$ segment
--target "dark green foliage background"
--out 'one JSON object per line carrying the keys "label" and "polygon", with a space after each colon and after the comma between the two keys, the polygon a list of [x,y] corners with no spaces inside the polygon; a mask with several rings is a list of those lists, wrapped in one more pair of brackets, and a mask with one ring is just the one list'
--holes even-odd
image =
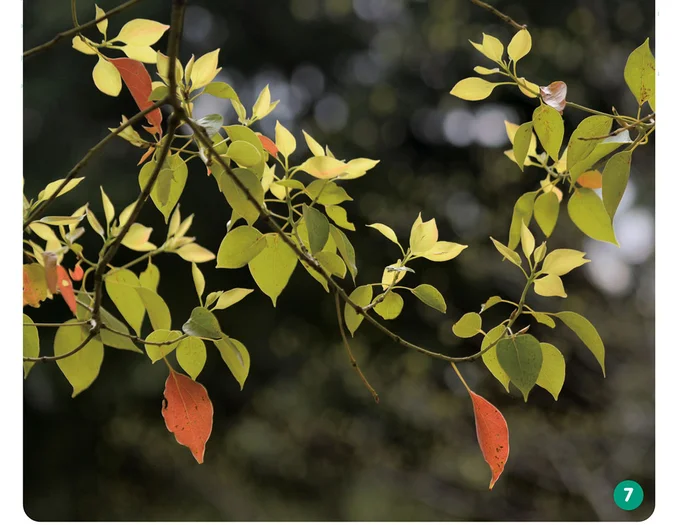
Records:
{"label": "dark green foliage background", "polygon": [[[24,505],[28,516],[38,520],[639,520],[651,515],[654,498],[654,327],[653,256],[633,268],[633,291],[612,297],[593,286],[582,269],[565,278],[569,299],[529,297],[534,308],[580,311],[596,325],[606,345],[608,377],[604,381],[593,357],[567,329],[531,328],[537,339],[555,344],[567,357],[567,381],[558,402],[538,387],[525,405],[516,389],[508,396],[480,362],[461,367],[472,388],[498,406],[510,425],[511,456],[504,474],[492,492],[487,491],[489,472],[476,442],[470,399],[448,366],[394,345],[369,326],[362,326],[354,340],[355,353],[382,400],[377,407],[351,368],[340,344],[332,298],[299,267],[274,310],[269,299],[259,292],[218,315],[225,333],[246,343],[252,358],[251,374],[242,393],[213,346],[199,380],[207,387],[215,407],[215,422],[204,465],[197,465],[188,450],[176,444],[159,414],[167,368],[127,351],[107,350],[101,375],[90,389],[71,400],[69,386],[55,365],[36,365],[24,386]],[[490,65],[466,42],[489,32],[507,43],[514,31],[466,0],[399,1],[385,0],[256,0],[239,2],[192,2],[186,29],[199,37],[182,41],[182,61],[220,46],[220,65],[249,79],[262,70],[278,71],[286,80],[301,63],[311,63],[325,73],[325,91],[341,96],[348,108],[347,125],[335,133],[317,127],[312,104],[305,105],[292,130],[303,128],[341,157],[363,156],[382,159],[375,171],[346,187],[355,200],[347,208],[359,231],[349,235],[356,248],[360,283],[379,281],[383,267],[397,259],[396,247],[364,224],[382,222],[391,225],[404,240],[419,210],[426,219],[437,218],[441,238],[471,245],[458,259],[448,263],[417,262],[411,283],[428,282],[442,290],[450,309],[445,316],[407,297],[404,313],[392,326],[405,337],[456,356],[477,352],[479,341],[454,339],[451,323],[495,293],[516,299],[523,284],[514,266],[501,263],[487,236],[505,240],[515,198],[536,186],[542,172],[530,168],[523,174],[501,153],[509,145],[454,147],[437,137],[442,123],[422,121],[422,109],[478,108],[502,102],[517,113],[517,122],[528,120],[535,104],[514,90],[499,87],[488,101],[467,104],[447,94],[456,81],[472,74],[473,65]],[[653,2],[604,0],[553,2],[513,0],[493,3],[531,29],[534,50],[519,66],[528,79],[541,84],[563,79],[569,86],[568,99],[599,109],[635,113],[634,102],[622,78],[627,54],[654,33]],[[76,52],[66,42],[24,63],[25,192],[32,197],[49,181],[63,176],[91,146],[136,109],[126,90],[115,100],[98,92],[90,79],[94,60]],[[87,199],[102,219],[99,185],[103,185],[119,211],[137,196],[138,151],[121,140],[113,143],[83,171],[87,178],[77,190],[56,201],[51,213],[70,213]],[[182,214],[197,213],[191,233],[216,253],[230,211],[200,164],[194,160],[181,204]],[[169,254],[156,258],[162,274],[159,291],[171,307],[175,327],[180,327],[196,304],[189,263]],[[24,2],[25,49],[42,42],[71,25],[68,0]],[[390,66],[373,86],[360,83],[347,71],[352,54],[367,51],[379,29],[390,28],[380,51],[392,56]],[[654,143],[635,151],[632,177],[637,187],[636,206],[654,207]],[[110,36],[126,20],[139,17],[168,22],[170,1],[148,0],[110,21]],[[219,271],[206,262],[207,291],[255,286],[247,270]],[[637,480],[645,490],[645,503],[628,514],[613,505],[612,490],[623,479]],[[583,235],[568,221],[565,206],[549,247],[582,248]],[[28,312],[36,322],[66,319],[69,311],[60,300]],[[139,218],[162,240],[165,229],[161,215],[150,203]],[[356,12],[396,10],[396,17],[375,21],[359,19]],[[566,110],[567,134],[586,115]],[[78,8],[81,22],[93,16],[93,5],[83,0]],[[234,84],[243,100],[252,104],[253,94],[239,81]],[[40,330],[44,353],[50,354],[52,331]],[[93,233],[84,242],[92,257],[100,247]],[[201,38],[201,21],[211,15],[213,28]],[[271,132],[276,117],[289,124],[277,110],[264,129]],[[122,248],[119,263],[137,256]],[[107,11],[117,3],[104,0],[99,5]],[[235,122],[233,110],[227,109],[226,121]],[[494,327],[492,310],[484,328]]]}

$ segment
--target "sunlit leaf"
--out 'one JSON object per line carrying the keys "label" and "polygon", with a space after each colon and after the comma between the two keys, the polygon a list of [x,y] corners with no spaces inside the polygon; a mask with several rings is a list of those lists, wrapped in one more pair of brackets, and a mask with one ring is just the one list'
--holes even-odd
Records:
{"label": "sunlit leaf", "polygon": [[[509,388],[510,378],[500,365],[498,362],[497,353],[497,344],[482,353],[482,359],[486,367],[497,380],[503,385],[507,392],[509,392]],[[485,336],[481,344],[480,351],[486,349],[490,345],[501,338],[506,331],[505,325],[501,324],[490,330]]]}
{"label": "sunlit leaf", "polygon": [[[363,285],[358,287],[349,295],[349,299],[356,305],[360,307],[364,307],[370,304],[373,298],[372,286],[368,285]],[[362,315],[356,312],[353,307],[346,303],[344,307],[344,316],[346,325],[348,329],[353,336],[356,331],[364,319]]]}
{"label": "sunlit leaf", "polygon": [[353,231],[356,229],[353,223],[349,222],[347,218],[347,213],[345,209],[339,206],[334,205],[330,206],[325,206],[325,210],[328,217],[332,219],[335,224],[340,227],[346,229]]}
{"label": "sunlit leaf", "polygon": [[261,291],[271,298],[273,305],[276,306],[277,298],[285,288],[296,267],[298,259],[294,251],[276,234],[267,234],[266,239],[266,247],[248,262],[250,272]]}
{"label": "sunlit leaf", "polygon": [[[56,361],[59,368],[73,388],[72,398],[88,388],[98,376],[103,361],[104,353],[102,342],[92,338],[86,345],[73,355]],[[58,328],[54,340],[54,356],[61,356],[74,350],[85,341],[88,335],[88,329],[78,324],[76,320],[69,320],[62,326]]]}
{"label": "sunlit leaf", "polygon": [[427,284],[422,284],[411,290],[414,295],[426,305],[439,311],[445,314],[447,309],[445,299],[438,290],[434,286]]}
{"label": "sunlit leaf", "polygon": [[602,199],[605,208],[612,220],[622,199],[627,186],[630,173],[632,151],[624,151],[614,154],[607,162],[602,177]]}
{"label": "sunlit leaf", "polygon": [[149,46],[157,42],[169,28],[169,26],[152,20],[142,19],[135,19],[126,23],[122,28],[118,35],[110,41],[121,41],[127,44],[143,46]]}
{"label": "sunlit leaf", "polygon": [[191,90],[195,90],[205,86],[212,82],[218,72],[217,66],[219,53],[220,49],[217,49],[202,56],[196,60],[193,66],[190,77],[191,83]]}
{"label": "sunlit leaf", "polygon": [[327,242],[329,237],[330,227],[328,220],[325,215],[313,207],[305,206],[303,213],[308,235],[311,254],[315,254],[323,249]]}
{"label": "sunlit leaf", "polygon": [[195,243],[190,243],[182,246],[176,250],[176,253],[183,259],[190,262],[201,263],[210,261],[215,259],[215,255],[205,248]]}
{"label": "sunlit leaf", "polygon": [[287,158],[296,150],[296,139],[278,120],[275,126],[275,140],[277,148],[282,155]]}
{"label": "sunlit leaf", "polygon": [[109,60],[105,59],[102,55],[98,55],[98,61],[93,70],[92,75],[95,85],[103,93],[115,97],[119,94],[122,88],[122,81],[121,76],[118,70]]}
{"label": "sunlit leaf", "polygon": [[564,383],[565,377],[565,369],[566,367],[564,358],[560,351],[554,345],[547,343],[540,343],[543,358],[542,365],[536,384],[551,393],[556,401]]}
{"label": "sunlit leaf", "polygon": [[577,268],[591,261],[584,258],[586,253],[571,249],[556,249],[548,254],[545,259],[542,266],[541,271],[550,274],[560,276],[564,275]]}
{"label": "sunlit leaf", "polygon": [[520,242],[521,226],[523,222],[527,227],[530,223],[533,215],[534,200],[535,201],[537,192],[527,192],[518,198],[514,206],[509,233],[508,249],[514,250]]}
{"label": "sunlit leaf", "polygon": [[152,290],[142,286],[138,286],[136,290],[140,297],[148,314],[152,326],[154,330],[165,329],[169,330],[172,324],[171,319],[171,315],[168,306],[159,294]]}
{"label": "sunlit leaf", "polygon": [[180,342],[176,350],[176,357],[179,364],[185,372],[187,372],[192,379],[195,380],[204,367],[207,357],[206,347],[202,340],[196,337],[188,337]]}
{"label": "sunlit leaf", "polygon": [[451,260],[459,255],[463,250],[467,248],[467,245],[444,241],[437,241],[431,249],[421,255],[423,257],[431,261],[440,262]]}
{"label": "sunlit leaf", "polygon": [[267,245],[266,237],[261,234],[257,229],[249,226],[239,226],[230,231],[224,238],[220,245],[217,257],[217,268],[239,268],[244,266],[260,253]]}
{"label": "sunlit leaf", "polygon": [[213,309],[218,310],[225,309],[237,303],[243,299],[248,295],[254,291],[251,289],[239,288],[236,288],[223,292],[219,297]]}
{"label": "sunlit leaf", "polygon": [[477,101],[486,99],[492,92],[496,86],[500,85],[500,83],[493,83],[477,77],[469,77],[458,82],[451,91],[450,94],[462,99],[470,101]]}
{"label": "sunlit leaf", "polygon": [[[38,330],[36,326],[27,326],[26,323],[33,323],[32,319],[24,313],[23,316],[23,357],[28,357],[37,358],[40,353],[40,343]],[[27,377],[35,362],[23,361],[24,375],[24,379]]]}
{"label": "sunlit leaf", "polygon": [[109,275],[105,276],[105,287],[107,293],[123,317],[133,329],[139,337],[141,328],[145,313],[145,309],[144,304],[136,290],[140,285],[139,280],[135,274],[126,269],[121,269]]}
{"label": "sunlit leaf", "polygon": [[464,338],[469,338],[478,334],[481,330],[482,320],[480,315],[474,312],[468,312],[461,317],[452,327],[453,332],[457,337]]}
{"label": "sunlit leaf", "polygon": [[177,330],[172,331],[168,329],[157,329],[147,336],[145,340],[149,343],[170,343],[168,344],[145,344],[145,350],[152,363],[156,362],[168,355],[177,348],[178,344],[177,340],[183,335]]}
{"label": "sunlit leaf", "polygon": [[602,341],[595,327],[584,317],[577,313],[566,311],[553,314],[557,317],[569,327],[589,349],[596,358],[601,367],[603,372],[603,377],[605,374],[605,349]]}
{"label": "sunlit leaf", "polygon": [[654,110],[655,84],[655,59],[651,52],[649,44],[649,38],[647,38],[644,43],[633,51],[628,57],[624,71],[624,77],[627,84],[640,106],[646,101],[650,101],[650,104]]}
{"label": "sunlit leaf", "polygon": [[560,297],[564,298],[567,297],[561,278],[554,274],[549,274],[534,281],[534,290],[536,294],[547,297]]}
{"label": "sunlit leaf", "polygon": [[508,46],[508,55],[510,59],[516,63],[530,52],[532,45],[532,39],[528,30],[522,29],[515,34]]}
{"label": "sunlit leaf", "polygon": [[576,190],[572,195],[568,203],[568,213],[573,223],[584,233],[593,239],[614,244],[614,245],[619,246],[613,229],[612,222],[601,199],[594,191],[587,188],[582,188]]}
{"label": "sunlit leaf", "polygon": [[553,191],[548,193],[543,193],[535,200],[533,213],[536,221],[546,237],[550,237],[557,223],[559,212],[559,200],[557,196]]}
{"label": "sunlit leaf", "polygon": [[404,302],[402,297],[397,293],[393,291],[389,291],[385,295],[384,299],[375,306],[374,309],[376,313],[386,320],[391,320],[397,318],[403,309]]}
{"label": "sunlit leaf", "polygon": [[571,180],[575,181],[580,174],[573,173],[572,169],[576,164],[585,159],[592,153],[600,142],[609,134],[612,123],[612,118],[605,116],[595,115],[585,118],[577,127],[570,138],[567,150],[567,167],[570,171]]}
{"label": "sunlit leaf", "polygon": [[562,117],[558,111],[550,106],[543,104],[535,109],[532,119],[534,130],[541,144],[550,157],[557,162],[559,156],[559,151],[561,147],[564,135],[564,123]]}
{"label": "sunlit leaf", "polygon": [[213,342],[218,349],[222,358],[229,368],[232,374],[239,384],[242,390],[245,382],[249,373],[250,365],[250,355],[246,348],[241,342],[222,334],[222,338]]}

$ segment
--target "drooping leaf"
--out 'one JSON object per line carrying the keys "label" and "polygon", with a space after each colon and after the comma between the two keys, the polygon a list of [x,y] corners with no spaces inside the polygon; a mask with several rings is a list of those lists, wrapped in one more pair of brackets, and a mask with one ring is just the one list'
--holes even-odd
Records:
{"label": "drooping leaf", "polygon": [[210,82],[205,88],[203,93],[209,94],[216,97],[225,99],[229,99],[239,101],[239,97],[234,90],[230,85],[224,82]]}
{"label": "drooping leaf", "polygon": [[223,292],[219,297],[213,309],[218,310],[225,309],[237,303],[254,291],[251,289],[235,288],[230,290]]}
{"label": "drooping leaf", "polygon": [[149,343],[170,343],[168,344],[145,344],[145,350],[152,363],[156,362],[172,352],[178,346],[179,342],[177,341],[183,334],[177,330],[157,329],[146,337],[145,341]]}
{"label": "drooping leaf", "polygon": [[176,357],[179,364],[185,372],[187,372],[192,379],[195,380],[204,367],[207,357],[206,347],[202,340],[196,337],[188,337],[180,342],[176,350]]}
{"label": "drooping leaf", "polygon": [[[509,388],[510,378],[500,365],[497,356],[497,344],[486,350],[482,355],[482,359],[486,367],[497,380],[503,385],[507,392],[509,392]],[[506,329],[505,325],[501,324],[490,330],[485,336],[481,344],[480,351],[482,351],[499,339],[505,333]]]}
{"label": "drooping leaf", "polygon": [[207,262],[215,259],[215,255],[205,248],[195,243],[190,243],[182,246],[176,250],[176,253],[183,259],[190,262],[199,263]]}
{"label": "drooping leaf", "polygon": [[[219,164],[215,163],[212,167],[217,178],[219,173],[219,180],[220,187],[228,203],[238,215],[244,218],[250,226],[256,221],[260,214],[259,209],[252,203],[230,175],[225,172]],[[261,207],[264,203],[264,192],[260,181],[252,171],[244,168],[236,168],[232,170],[235,176],[253,197]]]}
{"label": "drooping leaf", "polygon": [[631,164],[632,151],[625,151],[615,154],[609,159],[605,167],[602,177],[602,199],[606,210],[612,220],[619,205],[626,189],[629,177]]}
{"label": "drooping leaf", "polygon": [[110,61],[101,55],[98,55],[98,61],[92,72],[92,76],[96,87],[103,93],[113,97],[117,97],[122,88],[121,76],[116,67],[112,65]]}
{"label": "drooping leaf", "polygon": [[543,356],[542,366],[536,384],[551,393],[556,401],[564,383],[565,377],[565,369],[566,367],[564,358],[560,351],[554,345],[547,343],[540,343],[541,349]]}
{"label": "drooping leaf", "polygon": [[206,339],[215,340],[220,339],[222,335],[219,323],[216,317],[211,311],[204,307],[195,307],[192,311],[190,318],[182,327],[183,332],[188,335]]}
{"label": "drooping leaf", "polygon": [[[133,97],[141,112],[154,104],[148,99],[152,91],[152,83],[150,75],[144,65],[140,62],[127,58],[109,59],[115,67],[123,81]],[[146,119],[149,123],[155,133],[160,135],[162,132],[162,114],[159,107],[146,115]]]}
{"label": "drooping leaf", "polygon": [[[349,295],[349,299],[358,306],[364,307],[371,303],[373,296],[372,286],[368,285],[363,285],[358,287]],[[344,307],[344,316],[346,325],[348,329],[353,336],[356,331],[364,319],[362,315],[356,312],[353,307],[346,303]]]}
{"label": "drooping leaf", "polygon": [[248,264],[250,272],[261,291],[271,298],[274,308],[278,297],[285,288],[296,267],[298,259],[294,251],[276,234],[266,234],[266,247],[259,252]]}
{"label": "drooping leaf", "polygon": [[554,192],[549,192],[547,193],[543,193],[535,200],[534,205],[533,213],[536,221],[546,237],[550,237],[557,223],[559,212],[559,200],[557,196]]}
{"label": "drooping leaf", "polygon": [[513,144],[513,152],[515,161],[521,170],[523,171],[526,158],[530,148],[530,144],[533,137],[533,122],[528,122],[520,125],[515,134]]}
{"label": "drooping leaf", "polygon": [[468,312],[461,317],[452,327],[452,331],[457,337],[464,338],[469,338],[478,334],[481,330],[482,320],[481,316],[475,312]]}
{"label": "drooping leaf", "polygon": [[43,252],[44,272],[48,290],[53,294],[57,292],[58,288],[58,276],[57,272],[58,258],[54,252],[48,251]]}
{"label": "drooping leaf", "polygon": [[330,227],[330,232],[332,237],[336,244],[337,248],[351,275],[354,281],[358,272],[356,265],[355,255],[355,251],[347,236],[339,229],[335,226],[331,224]]}
{"label": "drooping leaf", "polygon": [[[26,325],[26,323],[33,323],[32,319],[27,315],[23,313],[23,357],[28,357],[37,358],[40,353],[40,343],[38,330],[36,326]],[[35,362],[23,361],[24,375],[25,380]]]}
{"label": "drooping leaf", "polygon": [[378,231],[385,237],[394,243],[401,247],[395,232],[392,228],[383,224],[379,223],[375,223],[366,226],[376,229]]}
{"label": "drooping leaf", "polygon": [[534,201],[535,201],[537,192],[527,192],[520,197],[516,202],[513,211],[509,233],[508,249],[514,250],[520,242],[521,224],[523,223],[528,226],[530,223],[533,215]]}
{"label": "drooping leaf", "polygon": [[167,305],[161,296],[151,289],[139,285],[136,290],[140,297],[149,316],[152,327],[156,330],[164,329],[169,330],[172,324],[170,311]]}
{"label": "drooping leaf", "polygon": [[624,71],[624,78],[632,93],[640,106],[646,101],[649,101],[653,111],[654,110],[655,88],[655,59],[651,52],[649,44],[649,38],[647,38],[644,43],[633,51],[628,57]]}
{"label": "drooping leaf", "polygon": [[526,259],[529,260],[534,251],[535,247],[535,239],[533,235],[527,226],[522,221],[521,226],[520,234],[521,242],[521,247]]}
{"label": "drooping leaf", "polygon": [[239,268],[245,266],[263,250],[267,245],[266,237],[261,234],[258,230],[250,226],[239,226],[230,231],[224,238],[220,245],[217,257],[217,268]]}
{"label": "drooping leaf", "polygon": [[618,242],[615,235],[611,219],[601,199],[593,190],[586,188],[580,188],[575,191],[569,200],[567,208],[569,216],[574,224],[584,233],[593,239],[614,244],[618,247]]}
{"label": "drooping leaf", "polygon": [[218,349],[222,358],[229,368],[232,374],[239,384],[242,390],[245,382],[249,373],[250,363],[250,358],[249,353],[246,348],[241,342],[222,334],[222,338],[213,342]]}
{"label": "drooping leaf", "polygon": [[141,286],[142,286],[156,292],[160,279],[160,272],[157,266],[154,265],[150,259],[146,269],[140,273],[139,279]]}
{"label": "drooping leaf", "polygon": [[203,463],[206,444],[211,434],[213,421],[213,406],[205,387],[186,376],[170,369],[163,394],[164,398],[162,409],[162,414],[168,430],[174,434],[178,443],[188,447],[199,464]]}
{"label": "drooping leaf", "polygon": [[385,298],[374,307],[375,312],[385,320],[389,320],[397,318],[403,309],[404,302],[402,297],[397,293],[393,291],[390,291],[385,294]]}
{"label": "drooping leaf", "polygon": [[547,326],[551,328],[555,328],[555,323],[551,317],[543,312],[539,312],[531,311],[530,313],[534,318],[538,322]]}
{"label": "drooping leaf", "polygon": [[126,269],[121,269],[105,277],[105,287],[107,293],[122,315],[138,336],[141,334],[141,327],[145,313],[144,303],[135,289],[141,286],[138,279],[134,273]]}
{"label": "drooping leaf", "polygon": [[499,410],[485,399],[472,391],[469,391],[472,401],[475,419],[477,439],[484,458],[491,468],[492,475],[489,488],[491,490],[504,470],[509,454],[509,433],[506,421]]}
{"label": "drooping leaf", "polygon": [[348,230],[355,231],[355,227],[354,224],[349,222],[347,217],[347,213],[345,209],[339,206],[335,205],[325,206],[325,210],[328,217],[332,219],[335,224],[340,227]]}
{"label": "drooping leaf", "polygon": [[428,306],[437,310],[443,313],[446,313],[446,303],[443,296],[441,294],[434,286],[427,284],[422,284],[411,290],[411,291],[418,299]]}
{"label": "drooping leaf", "polygon": [[459,81],[453,88],[450,93],[450,94],[462,99],[470,101],[477,101],[486,99],[500,83],[493,83],[477,77],[471,77]]}
{"label": "drooping leaf", "polygon": [[574,173],[573,167],[588,157],[609,133],[612,125],[612,118],[605,116],[595,115],[585,118],[577,127],[570,138],[567,150],[567,167],[570,171],[570,176],[572,181],[576,181],[580,173]]}
{"label": "drooping leaf", "polygon": [[322,213],[315,208],[307,206],[304,207],[303,215],[307,230],[309,240],[310,250],[312,254],[315,254],[323,249],[327,242],[329,237],[330,227],[328,220]]}
{"label": "drooping leaf", "polygon": [[561,147],[564,135],[564,123],[561,115],[556,109],[548,105],[543,104],[535,109],[532,119],[533,127],[540,142],[544,149],[553,160],[557,161],[559,157],[559,151]]}
{"label": "drooping leaf", "polygon": [[[168,155],[164,163],[164,167],[160,171],[151,192],[151,197],[158,210],[163,214],[166,223],[167,223],[173,210],[179,201],[184,189],[188,175],[188,169],[184,161],[179,154],[175,155]],[[138,179],[140,187],[143,190],[147,185],[156,167],[156,162],[152,160],[143,165],[140,171]]]}
{"label": "drooping leaf", "polygon": [[558,276],[553,274],[549,274],[534,281],[534,290],[536,294],[547,297],[560,297],[564,298],[567,297],[561,278]]}
{"label": "drooping leaf", "polygon": [[595,327],[584,317],[577,313],[566,311],[553,314],[557,317],[569,327],[589,349],[596,358],[601,367],[603,372],[603,376],[605,376],[605,349],[602,341]]}
{"label": "drooping leaf", "polygon": [[[596,141],[598,143],[592,152],[584,159],[575,163],[569,170],[571,181],[577,181],[581,174],[590,169],[598,161],[622,146],[629,145],[633,142],[627,129],[626,131],[608,137],[601,141]],[[566,169],[566,162],[563,170]]]}
{"label": "drooping leaf", "polygon": [[341,257],[332,252],[324,251],[316,253],[316,258],[321,265],[327,272],[340,278],[344,279],[347,269]]}
{"label": "drooping leaf", "polygon": [[275,143],[271,139],[264,135],[259,134],[258,137],[264,148],[269,154],[275,157],[278,155],[278,150]]}
{"label": "drooping leaf", "polygon": [[[104,353],[102,342],[92,338],[86,345],[73,355],[56,361],[58,366],[73,388],[72,398],[89,387],[97,377],[103,361]],[[88,330],[74,320],[69,320],[62,326],[58,328],[54,340],[54,356],[60,356],[66,354],[76,349],[88,337]]]}
{"label": "drooping leaf", "polygon": [[542,364],[543,356],[539,342],[531,335],[525,334],[515,336],[503,339],[497,344],[497,356],[499,364],[508,375],[512,383],[522,392],[525,401],[527,401],[529,393],[535,384],[540,372]]}

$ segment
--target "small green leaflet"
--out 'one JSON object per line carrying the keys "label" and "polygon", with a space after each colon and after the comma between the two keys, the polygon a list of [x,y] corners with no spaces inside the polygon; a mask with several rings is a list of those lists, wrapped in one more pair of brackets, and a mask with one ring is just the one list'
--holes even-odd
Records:
{"label": "small green leaflet", "polygon": [[434,286],[427,284],[422,284],[411,290],[414,295],[426,305],[443,313],[446,313],[446,302],[441,294]]}
{"label": "small green leaflet", "polygon": [[183,332],[188,335],[206,339],[216,340],[222,337],[220,326],[218,321],[214,314],[204,307],[197,307],[192,310],[190,318],[182,327]]}
{"label": "small green leaflet", "polygon": [[[358,286],[349,296],[349,299],[358,306],[364,307],[371,303],[373,296],[372,286],[368,285]],[[363,316],[355,311],[353,307],[346,303],[344,309],[345,322],[349,331],[353,336],[356,331],[363,320]]]}
{"label": "small green leaflet", "polygon": [[593,239],[614,244],[618,247],[618,242],[615,235],[611,219],[601,199],[593,190],[586,188],[578,188],[572,195],[569,200],[567,208],[569,216],[574,224],[584,233]]}
{"label": "small green leaflet", "polygon": [[374,309],[376,313],[386,320],[389,320],[397,318],[403,309],[404,302],[402,297],[398,294],[392,291],[388,291],[385,295],[384,299],[376,305]]}
{"label": "small green leaflet", "polygon": [[173,342],[170,344],[161,345],[157,344],[145,344],[145,349],[152,363],[154,363],[170,353],[178,346],[179,342],[174,342],[182,336],[182,333],[176,330],[174,332],[167,329],[158,329],[147,336],[145,340],[149,343],[160,343]]}
{"label": "small green leaflet", "polygon": [[[56,361],[57,365],[73,388],[72,398],[89,387],[97,377],[103,361],[104,351],[101,341],[92,338],[81,350],[70,356]],[[57,330],[54,341],[54,356],[60,356],[71,352],[85,340],[89,331],[81,325],[73,325],[77,320],[69,320]]]}
{"label": "small green leaflet", "polygon": [[560,351],[554,345],[547,343],[540,343],[543,359],[541,368],[536,384],[551,393],[556,402],[565,380],[565,369],[566,367],[564,358]]}
{"label": "small green leaflet", "polygon": [[474,312],[470,312],[463,315],[458,322],[454,324],[452,328],[453,332],[457,337],[464,338],[469,338],[478,334],[481,329],[482,319],[480,315]]}
{"label": "small green leaflet", "polygon": [[250,357],[246,348],[242,343],[223,334],[220,339],[213,342],[219,351],[222,358],[229,368],[232,374],[239,384],[242,390],[245,382],[249,373],[250,363]]}
{"label": "small green leaflet", "polygon": [[205,344],[201,339],[192,336],[182,340],[177,347],[176,353],[176,357],[179,364],[187,373],[195,381],[204,367],[207,356]]}
{"label": "small green leaflet", "polygon": [[266,240],[267,246],[254,258],[248,264],[250,272],[261,291],[271,298],[273,305],[276,306],[277,299],[287,285],[297,265],[298,259],[294,251],[276,234],[266,234]]}
{"label": "small green leaflet", "polygon": [[497,346],[497,354],[498,362],[509,377],[512,383],[522,392],[526,403],[529,393],[535,384],[539,376],[543,360],[543,354],[541,350],[540,344],[536,338],[528,334],[524,334],[506,338],[500,341]]}
{"label": "small green leaflet", "polygon": [[627,185],[630,172],[632,151],[624,151],[615,154],[608,160],[602,175],[602,198],[606,211],[612,220],[621,201]]}
{"label": "small green leaflet", "polygon": [[313,207],[305,206],[303,214],[309,238],[310,249],[313,255],[315,254],[323,249],[329,237],[330,227],[329,223],[325,215]]}

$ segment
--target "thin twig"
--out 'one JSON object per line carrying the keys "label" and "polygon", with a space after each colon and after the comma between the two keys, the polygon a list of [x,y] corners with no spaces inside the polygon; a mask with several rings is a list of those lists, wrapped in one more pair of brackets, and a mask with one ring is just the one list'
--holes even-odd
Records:
{"label": "thin twig", "polygon": [[23,360],[25,362],[42,362],[55,361],[63,359],[71,356],[75,354],[81,350],[97,335],[98,331],[98,327],[95,327],[90,331],[88,335],[76,348],[69,352],[58,356],[54,356],[28,357],[24,357]]}
{"label": "thin twig", "polygon": [[105,325],[101,325],[101,329],[130,339],[130,340],[139,344],[147,345],[162,346],[171,345],[179,342],[189,337],[187,334],[183,334],[175,339],[163,342],[151,342],[132,334],[116,330]]}
{"label": "thin twig", "polygon": [[335,300],[338,324],[341,336],[350,361],[352,366],[356,371],[362,381],[373,397],[376,403],[379,403],[379,397],[377,393],[364,375],[354,357],[348,340],[344,328],[339,295],[336,290],[335,295]]}
{"label": "thin twig", "polygon": [[59,328],[63,326],[87,325],[91,323],[88,321],[78,321],[76,322],[52,323],[23,323],[23,326],[43,327],[48,328]]}
{"label": "thin twig", "polygon": [[72,29],[59,33],[53,38],[47,42],[30,49],[23,53],[23,58],[27,58],[45,50],[51,47],[61,40],[75,35],[118,13],[139,2],[141,0],[130,0],[111,10],[103,15],[99,18],[81,25],[78,25]]}
{"label": "thin twig", "polygon": [[512,26],[518,30],[526,29],[527,28],[526,24],[520,24],[513,20],[510,16],[506,15],[487,3],[483,1],[479,0],[469,0],[474,4],[490,12]]}
{"label": "thin twig", "polygon": [[137,114],[122,124],[89,150],[85,156],[72,168],[55,192],[51,196],[36,207],[24,221],[23,228],[25,229],[29,224],[43,213],[46,209],[59,195],[66,186],[80,171],[88,163],[92,156],[96,153],[108,142],[123,131],[128,127],[137,123],[149,113],[166,103],[166,99],[162,99]]}

